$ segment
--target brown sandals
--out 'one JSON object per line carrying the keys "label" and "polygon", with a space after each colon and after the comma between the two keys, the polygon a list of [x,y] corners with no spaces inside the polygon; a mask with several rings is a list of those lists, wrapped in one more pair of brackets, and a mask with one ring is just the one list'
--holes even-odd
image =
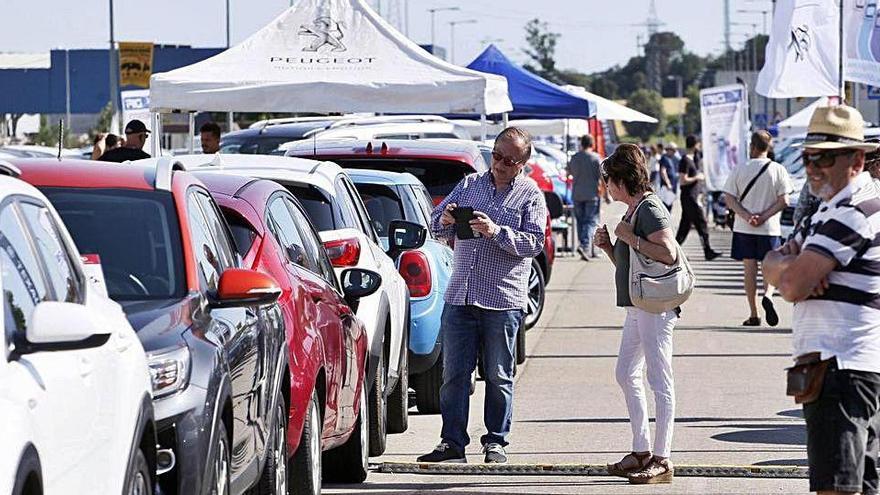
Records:
{"label": "brown sandals", "polygon": [[674,468],[668,458],[662,458],[652,457],[651,459],[643,469],[635,472],[631,472],[628,477],[630,484],[646,484],[671,483],[674,476]]}
{"label": "brown sandals", "polygon": [[647,468],[652,459],[652,454],[649,452],[640,453],[632,452],[623,457],[620,461],[613,464],[605,465],[609,475],[617,476],[627,478],[632,473],[639,472]]}

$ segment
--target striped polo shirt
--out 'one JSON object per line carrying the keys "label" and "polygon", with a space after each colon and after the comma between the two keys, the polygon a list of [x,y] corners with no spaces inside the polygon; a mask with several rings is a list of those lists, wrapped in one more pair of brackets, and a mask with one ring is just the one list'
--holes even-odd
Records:
{"label": "striped polo shirt", "polygon": [[811,219],[805,234],[799,234],[798,240],[805,250],[810,250],[835,260],[838,264],[828,277],[829,286],[823,295],[812,297],[795,304],[793,330],[794,356],[819,351],[823,360],[836,356],[839,368],[880,373],[880,188],[867,173],[861,173],[847,186],[828,201],[823,201]]}

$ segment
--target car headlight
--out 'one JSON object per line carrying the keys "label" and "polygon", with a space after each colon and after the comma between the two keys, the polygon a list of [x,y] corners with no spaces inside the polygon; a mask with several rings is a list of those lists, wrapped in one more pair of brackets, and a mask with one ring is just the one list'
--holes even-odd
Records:
{"label": "car headlight", "polygon": [[186,345],[182,345],[147,353],[147,360],[152,382],[152,390],[154,398],[160,398],[177,392],[184,389],[188,383],[191,359],[189,350]]}

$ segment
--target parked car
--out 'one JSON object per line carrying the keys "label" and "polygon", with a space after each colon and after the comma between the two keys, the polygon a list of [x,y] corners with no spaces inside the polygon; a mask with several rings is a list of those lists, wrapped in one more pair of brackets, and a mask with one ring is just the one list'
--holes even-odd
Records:
{"label": "parked car", "polygon": [[220,146],[220,153],[231,154],[255,154],[268,155],[276,151],[280,145],[290,141],[303,139],[312,132],[326,128],[333,122],[333,118],[309,118],[307,119],[297,119],[292,122],[274,123],[267,121],[264,125],[227,133],[221,137]]}
{"label": "parked car", "polygon": [[349,174],[364,202],[366,209],[383,245],[387,249],[389,238],[394,232],[394,220],[402,219],[422,225],[427,233],[427,240],[421,248],[404,253],[397,260],[397,267],[407,284],[410,294],[409,374],[411,378],[410,385],[415,392],[416,405],[421,414],[439,413],[439,394],[442,383],[442,347],[440,337],[441,317],[444,305],[444,297],[452,272],[453,250],[429,233],[432,202],[430,194],[423,184],[411,174],[369,170],[349,170]]}
{"label": "parked car", "polygon": [[[372,141],[330,140],[303,141],[286,144],[286,155],[332,161],[347,169],[372,169],[410,173],[420,180],[431,194],[434,204],[438,203],[453,190],[460,180],[470,173],[488,171],[488,166],[483,157],[479,144],[472,141],[432,139],[413,141],[396,140]],[[529,294],[524,326],[529,329],[536,324],[543,310],[545,287],[550,280],[555,253],[555,244],[548,215],[543,252],[533,260],[529,281]],[[520,338],[523,344],[519,346],[518,361],[522,364],[524,357],[524,334]]]}
{"label": "parked car", "polygon": [[274,437],[279,429],[279,404],[290,400],[282,383],[290,377],[283,319],[276,301],[281,292],[277,283],[265,274],[241,268],[228,227],[214,201],[201,183],[169,158],[158,161],[158,165],[114,164],[75,160],[18,161],[23,179],[39,187],[53,203],[66,223],[81,253],[100,257],[100,266],[110,297],[121,304],[145,349],[151,374],[159,448],[177,461],[158,477],[162,493],[242,493],[255,487],[265,494],[277,492],[275,460],[284,457]]}
{"label": "parked car", "polygon": [[466,130],[448,121],[435,121],[411,121],[391,122],[367,124],[363,121],[355,121],[348,125],[340,126],[333,126],[315,133],[311,138],[318,139],[355,139],[359,140],[388,139],[408,140],[441,138],[446,139],[469,139],[470,135]]}
{"label": "parked car", "polygon": [[364,377],[367,354],[367,339],[364,325],[355,315],[349,304],[356,306],[357,301],[339,282],[318,235],[300,203],[282,186],[274,182],[237,175],[201,171],[194,174],[206,185],[218,203],[231,228],[238,252],[244,260],[244,266],[272,276],[282,287],[281,306],[286,328],[290,362],[299,364],[291,368],[292,378],[284,383],[290,397],[289,418],[284,434],[275,436],[288,442],[285,448],[291,457],[287,474],[292,493],[320,494],[322,465],[329,480],[361,482],[367,477],[367,435],[359,435],[360,427],[367,428],[359,402],[366,393]]}
{"label": "parked car", "polygon": [[101,493],[152,494],[157,468],[156,435],[149,374],[144,350],[119,305],[108,299],[91,283],[70,235],[47,198],[33,187],[15,178],[20,171],[9,163],[0,163],[0,292],[3,296],[0,344],[5,351],[0,363],[0,493],[16,495],[50,493]]}
{"label": "parked car", "polygon": [[289,190],[300,202],[319,233],[335,270],[340,277],[347,268],[360,268],[378,272],[381,278],[380,290],[361,300],[355,313],[366,325],[369,347],[367,374],[370,427],[370,455],[381,455],[385,449],[387,433],[399,433],[408,429],[408,381],[407,343],[409,324],[409,297],[406,284],[398,272],[391,256],[399,253],[387,253],[379,244],[379,239],[357,191],[344,171],[333,163],[273,156],[219,155],[213,156],[197,155],[176,157],[189,167],[199,167],[276,181]]}

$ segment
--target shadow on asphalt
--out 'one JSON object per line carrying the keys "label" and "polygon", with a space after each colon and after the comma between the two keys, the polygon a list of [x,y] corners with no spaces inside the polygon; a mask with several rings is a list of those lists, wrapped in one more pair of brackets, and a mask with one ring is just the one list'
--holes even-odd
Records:
{"label": "shadow on asphalt", "polygon": [[[515,420],[515,422],[522,423],[591,423],[603,424],[630,423],[630,418],[555,418],[553,419],[543,419]],[[675,423],[700,423],[723,422],[776,421],[791,421],[786,418],[736,418],[714,417],[675,417]],[[750,426],[735,425],[737,426],[722,426],[729,428],[750,428]],[[651,417],[648,422],[655,422],[655,418]],[[767,425],[754,425],[758,427],[767,427]],[[718,428],[717,424],[711,428]]]}
{"label": "shadow on asphalt", "polygon": [[753,463],[753,465],[760,466],[791,466],[808,467],[808,459],[781,459],[779,460],[772,460],[757,462]]}
{"label": "shadow on asphalt", "polygon": [[789,410],[780,411],[777,415],[782,416],[796,418],[803,418],[803,409],[791,409]]}
{"label": "shadow on asphalt", "polygon": [[[773,444],[778,445],[806,445],[806,430],[804,424],[791,424],[781,425],[765,424],[743,425],[724,425],[719,427],[740,430],[713,435],[712,439],[721,441],[739,443]],[[709,428],[709,426],[692,426],[696,428]],[[718,426],[710,426],[714,428],[719,428]]]}
{"label": "shadow on asphalt", "polygon": [[458,480],[464,480],[469,477],[478,479],[473,482],[462,481],[450,482],[431,482],[427,477],[425,482],[379,483],[373,483],[369,482],[358,485],[325,484],[323,488],[332,489],[351,489],[362,488],[366,490],[414,490],[414,493],[420,493],[444,490],[460,489],[468,487],[490,488],[531,487],[535,488],[548,487],[575,487],[628,485],[628,481],[621,479],[589,479],[576,482],[551,480],[534,482],[524,481],[520,478],[515,481],[505,482],[490,482],[482,481],[486,475],[459,475]]}
{"label": "shadow on asphalt", "polygon": [[[759,358],[778,357],[789,357],[790,353],[709,353],[703,354],[691,353],[689,354],[673,354],[673,358],[738,358],[755,357]],[[537,354],[531,354],[526,357],[537,359],[594,359],[617,358],[617,354],[602,354],[580,355],[563,355]]]}
{"label": "shadow on asphalt", "polygon": [[[696,326],[692,325],[677,325],[674,330],[676,332],[683,332],[700,331],[746,333],[763,334],[792,334],[791,328],[781,327],[777,328],[761,327],[754,327],[711,325]],[[585,330],[608,331],[621,332],[621,326],[596,325],[555,325],[543,327],[545,331]]]}

